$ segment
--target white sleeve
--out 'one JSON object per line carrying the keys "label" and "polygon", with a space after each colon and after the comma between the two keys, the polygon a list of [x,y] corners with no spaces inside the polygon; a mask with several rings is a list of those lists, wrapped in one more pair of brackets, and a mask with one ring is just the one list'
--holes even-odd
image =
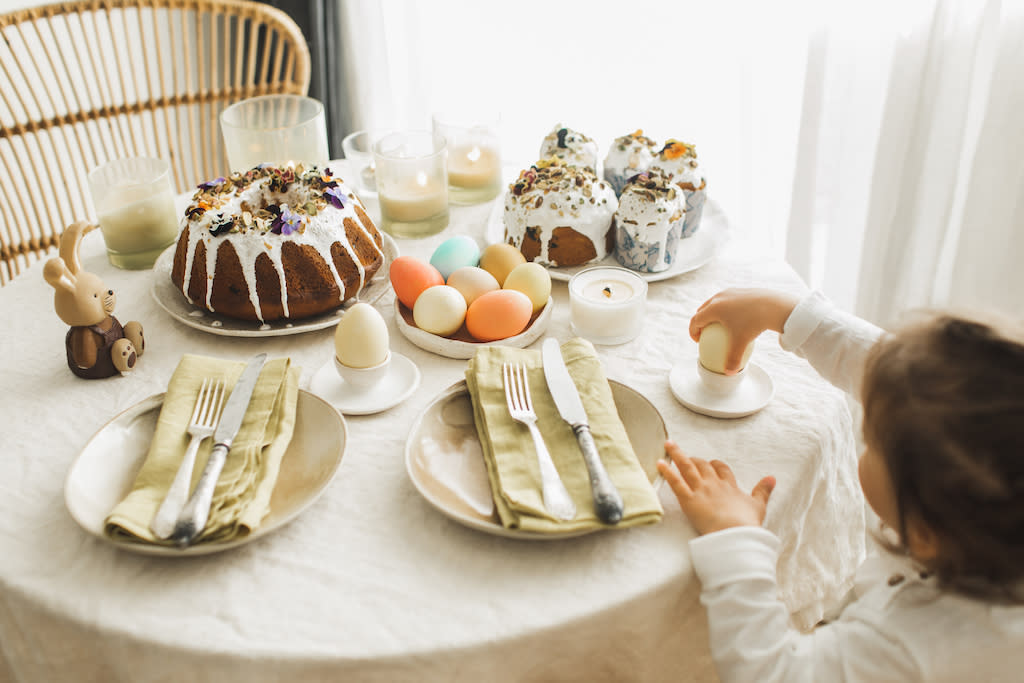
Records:
{"label": "white sleeve", "polygon": [[689,545],[695,570],[702,583],[701,603],[707,608],[711,653],[722,683],[757,681],[761,683],[811,683],[823,681],[878,683],[919,680],[920,673],[898,635],[885,631],[882,616],[876,624],[863,619],[840,621],[820,627],[805,635],[791,627],[785,606],[777,597],[776,568],[778,539],[762,527],[737,527],[692,539]]}
{"label": "white sleeve", "polygon": [[840,310],[819,292],[814,292],[800,301],[790,315],[779,338],[781,347],[806,358],[820,375],[836,386],[860,400],[860,386],[868,351],[884,334],[883,330],[869,322]]}

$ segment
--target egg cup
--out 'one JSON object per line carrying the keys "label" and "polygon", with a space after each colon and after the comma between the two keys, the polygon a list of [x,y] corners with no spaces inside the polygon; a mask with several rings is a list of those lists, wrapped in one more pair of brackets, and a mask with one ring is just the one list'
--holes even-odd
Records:
{"label": "egg cup", "polygon": [[335,367],[340,377],[347,383],[355,387],[362,388],[367,388],[373,386],[386,376],[391,360],[392,355],[389,349],[384,361],[377,365],[364,368],[358,368],[345,365],[339,361],[335,355],[334,360]]}
{"label": "egg cup", "polygon": [[746,376],[746,368],[741,369],[738,373],[731,375],[715,372],[708,369],[699,360],[696,362],[698,374],[705,388],[709,393],[717,395],[726,395],[734,392],[744,380]]}

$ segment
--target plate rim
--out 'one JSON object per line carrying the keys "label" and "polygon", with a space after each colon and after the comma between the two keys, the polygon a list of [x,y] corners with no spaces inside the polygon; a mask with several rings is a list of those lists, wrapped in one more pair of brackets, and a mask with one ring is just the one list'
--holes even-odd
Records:
{"label": "plate rim", "polygon": [[[355,297],[345,302],[342,306],[305,319],[294,321],[277,321],[261,324],[256,321],[243,321],[203,310],[188,303],[170,280],[170,273],[176,242],[162,252],[152,267],[153,277],[150,292],[159,307],[174,319],[188,327],[219,336],[242,337],[267,337],[291,335],[324,329],[336,325],[347,309],[356,303],[374,303],[387,293],[391,286],[388,274],[390,263],[401,255],[399,246],[389,234],[380,230],[385,260],[367,288],[374,288],[370,296],[365,298]],[[252,325],[252,329],[239,329],[235,326]],[[204,321],[220,322],[222,326],[216,326]],[[194,312],[200,312],[202,317],[194,316]],[[268,329],[259,329],[264,325]]]}
{"label": "plate rim", "polygon": [[[712,260],[722,246],[723,230],[710,226],[714,223],[705,215],[700,229],[685,240],[698,240],[702,250],[697,258],[687,261],[677,261],[675,265],[666,270],[654,273],[635,271],[640,276],[649,282],[655,282],[673,278],[698,270]],[[553,280],[568,282],[574,274],[586,268],[600,266],[608,266],[623,267],[613,255],[610,253],[601,260],[575,266],[558,267],[554,266],[544,266]],[[499,225],[503,235],[504,229],[501,215],[504,209],[504,200],[507,191],[497,198],[488,216],[484,232],[484,238],[488,245],[501,242],[498,236]]]}
{"label": "plate rim", "polygon": [[382,407],[377,407],[351,410],[340,407],[321,394],[314,390],[314,384],[319,384],[318,378],[322,373],[336,376],[333,359],[319,368],[311,378],[309,392],[317,396],[332,406],[343,415],[364,416],[387,411],[403,402],[411,396],[421,384],[422,378],[422,372],[414,361],[405,355],[392,351],[392,364],[401,363],[406,363],[412,368],[415,380],[401,393],[393,397]]}
{"label": "plate rim", "polygon": [[[413,463],[414,455],[412,446],[425,418],[434,406],[443,400],[468,392],[467,382],[463,379],[451,384],[434,397],[420,412],[414,420],[406,437],[404,458],[406,473],[418,493],[436,510],[448,518],[469,528],[496,536],[520,540],[554,541],[588,535],[604,530],[600,528],[574,530],[562,532],[544,533],[507,528],[493,518],[497,513],[492,513],[492,520],[484,520],[463,515],[446,507],[425,489],[415,473]],[[662,414],[653,403],[641,392],[626,384],[613,379],[607,379],[614,391],[616,385],[642,399],[653,411],[657,416],[666,439],[668,438],[667,425]],[[653,489],[657,493],[664,482],[664,478],[657,471],[652,479],[648,474]]]}
{"label": "plate rim", "polygon": [[[308,497],[293,512],[273,520],[273,510],[269,514],[273,522],[268,524],[266,519],[247,536],[227,542],[202,544],[182,549],[140,542],[136,543],[116,540],[92,528],[87,521],[80,518],[71,502],[71,488],[74,476],[84,454],[100,434],[122,420],[137,417],[162,406],[166,392],[149,396],[124,409],[92,433],[71,463],[65,476],[63,488],[64,508],[76,524],[91,537],[97,538],[117,548],[138,554],[165,557],[193,557],[217,553],[244,545],[270,534],[293,521],[325,493],[338,474],[349,440],[348,427],[343,415],[332,405],[316,394],[299,388],[297,401],[315,400],[324,405],[337,420],[342,442],[331,468],[330,474],[318,488],[310,491]],[[282,468],[289,459],[282,457]],[[145,453],[138,457],[144,459]]]}
{"label": "plate rim", "polygon": [[737,410],[733,411],[729,410],[705,409],[696,403],[685,399],[677,390],[673,378],[687,371],[686,366],[698,361],[695,355],[693,358],[681,360],[669,371],[669,387],[672,394],[681,405],[693,412],[705,416],[717,419],[738,419],[750,416],[765,408],[774,399],[775,387],[770,374],[759,363],[749,362],[747,367],[752,373],[756,372],[761,374],[767,383],[768,391],[763,403],[752,409]]}

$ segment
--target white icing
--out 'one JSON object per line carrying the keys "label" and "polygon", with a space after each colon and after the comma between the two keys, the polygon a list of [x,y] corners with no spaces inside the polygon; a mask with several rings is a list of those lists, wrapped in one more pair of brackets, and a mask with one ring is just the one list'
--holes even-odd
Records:
{"label": "white icing", "polygon": [[[567,181],[562,187],[545,192],[543,188],[535,187],[518,196],[506,192],[504,218],[506,241],[521,249],[527,228],[537,228],[541,244],[539,254],[532,260],[543,265],[557,265],[549,258],[549,244],[554,228],[568,226],[587,237],[594,245],[597,255],[590,261],[598,261],[607,256],[606,237],[618,204],[614,190],[607,182],[597,180],[591,173],[583,173],[575,169],[567,169],[571,178],[581,173],[586,179],[582,186]],[[538,199],[542,200],[541,206],[537,206]]]}
{"label": "white icing", "polygon": [[650,167],[651,170],[659,169],[676,184],[692,183],[694,189],[700,189],[705,178],[699,167],[696,157],[687,154],[674,159],[666,159],[663,154],[658,154],[654,159]]}
{"label": "white icing", "polygon": [[668,194],[645,192],[641,185],[627,185],[620,198],[616,218],[617,229],[624,230],[637,242],[649,244],[666,243],[669,230],[685,217],[685,201],[683,192],[677,188]]}
{"label": "white icing", "polygon": [[[257,178],[248,186],[225,197],[224,203],[203,213],[196,221],[183,220],[189,228],[182,291],[191,304],[195,302],[187,294],[197,245],[201,239],[205,244],[206,272],[211,279],[214,272],[217,252],[223,241],[231,242],[237,254],[251,302],[259,320],[263,323],[263,314],[256,287],[255,263],[259,254],[266,254],[271,260],[279,279],[284,317],[289,317],[287,290],[282,262],[282,247],[288,241],[298,246],[309,245],[317,251],[327,264],[339,289],[339,305],[346,299],[345,287],[331,255],[331,247],[336,241],[346,249],[359,272],[359,292],[367,283],[366,272],[346,234],[343,221],[351,217],[383,259],[383,252],[355,211],[355,204],[366,210],[354,193],[350,191],[340,178],[334,177],[345,199],[343,208],[339,209],[330,204],[320,208],[316,216],[300,213],[305,228],[286,235],[250,229],[244,232],[234,230],[214,237],[209,228],[229,217],[241,214],[243,201],[254,210],[273,204],[303,207],[309,200],[309,189],[299,181],[291,183],[284,193],[274,192],[267,188],[269,177]],[[216,313],[212,303],[212,283],[207,283],[205,308]]]}
{"label": "white icing", "polygon": [[564,126],[557,124],[543,140],[539,153],[539,159],[545,159],[553,156],[563,160],[566,164],[580,166],[596,170],[599,151],[597,143],[584,134],[568,129],[564,139],[566,147],[558,147],[558,133]]}
{"label": "white icing", "polygon": [[638,173],[647,170],[650,166],[654,159],[654,153],[650,145],[634,137],[628,135],[615,139],[604,160],[604,168],[606,172],[622,172],[627,169],[632,170]]}

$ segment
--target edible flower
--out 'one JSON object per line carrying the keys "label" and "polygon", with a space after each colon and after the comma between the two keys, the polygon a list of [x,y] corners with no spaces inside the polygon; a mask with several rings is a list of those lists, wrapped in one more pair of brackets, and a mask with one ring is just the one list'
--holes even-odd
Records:
{"label": "edible flower", "polygon": [[290,235],[297,231],[303,226],[304,220],[300,214],[293,212],[285,205],[281,205],[280,212],[272,223],[271,232],[277,234],[286,235]]}
{"label": "edible flower", "polygon": [[325,197],[331,205],[338,209],[342,209],[345,205],[344,200],[344,193],[341,188],[335,184],[332,186],[327,188],[324,194]]}
{"label": "edible flower", "polygon": [[216,179],[202,183],[197,188],[206,190],[215,188],[227,180],[223,177],[218,177]]}
{"label": "edible flower", "polygon": [[666,159],[671,160],[686,156],[696,157],[695,145],[685,143],[674,139],[669,139],[666,143],[664,147],[661,151],[661,155]]}

